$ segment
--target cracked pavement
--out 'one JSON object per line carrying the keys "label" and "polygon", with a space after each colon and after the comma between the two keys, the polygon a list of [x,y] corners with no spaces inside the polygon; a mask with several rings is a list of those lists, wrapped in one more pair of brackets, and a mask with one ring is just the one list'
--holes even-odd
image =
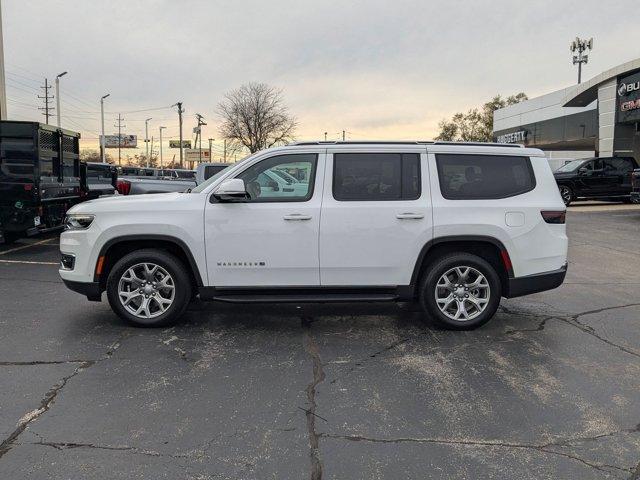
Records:
{"label": "cracked pavement", "polygon": [[[0,478],[23,479],[73,478],[94,479],[380,479],[384,478],[457,479],[640,479],[640,248],[640,210],[582,212],[574,207],[569,214],[570,266],[565,285],[557,290],[502,302],[498,315],[486,326],[473,332],[449,332],[421,322],[422,313],[412,305],[259,305],[193,304],[183,323],[167,329],[147,330],[123,326],[104,303],[91,303],[64,288],[57,276],[57,239],[12,252],[0,246],[0,273]],[[37,259],[39,264],[13,263]]]}

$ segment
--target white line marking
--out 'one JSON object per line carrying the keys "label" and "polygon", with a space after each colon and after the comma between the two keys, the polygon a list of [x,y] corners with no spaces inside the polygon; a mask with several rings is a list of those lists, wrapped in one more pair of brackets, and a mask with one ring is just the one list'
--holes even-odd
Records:
{"label": "white line marking", "polygon": [[59,265],[59,262],[53,262],[33,261],[11,260],[4,260],[0,259],[0,263],[15,264],[25,264],[46,265]]}
{"label": "white line marking", "polygon": [[53,240],[51,237],[50,239],[46,239],[41,241],[26,245],[18,247],[1,252],[0,251],[0,255],[3,255],[21,250],[34,246],[45,244],[45,243],[51,241],[49,240]]}

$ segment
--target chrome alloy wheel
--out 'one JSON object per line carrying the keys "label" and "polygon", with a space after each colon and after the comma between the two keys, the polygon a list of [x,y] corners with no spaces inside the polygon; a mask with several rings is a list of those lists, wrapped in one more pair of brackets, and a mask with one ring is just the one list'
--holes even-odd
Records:
{"label": "chrome alloy wheel", "polygon": [[139,263],[126,270],[121,277],[118,284],[118,296],[121,303],[126,310],[133,315],[140,318],[155,318],[168,310],[174,301],[175,295],[175,285],[172,276],[162,267],[153,263]]}
{"label": "chrome alloy wheel", "polygon": [[490,298],[490,286],[484,275],[475,268],[466,266],[458,266],[446,271],[439,279],[435,289],[436,302],[441,312],[449,318],[458,321],[467,321],[475,319],[485,310]]}
{"label": "chrome alloy wheel", "polygon": [[561,196],[565,205],[567,205],[571,202],[572,198],[572,193],[569,187],[565,186],[560,186],[559,188]]}

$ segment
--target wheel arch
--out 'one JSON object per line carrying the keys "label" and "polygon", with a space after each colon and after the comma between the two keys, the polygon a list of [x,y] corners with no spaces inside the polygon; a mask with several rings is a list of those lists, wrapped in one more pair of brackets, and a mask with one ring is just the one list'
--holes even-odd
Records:
{"label": "wheel arch", "polygon": [[152,234],[138,234],[116,237],[106,242],[102,247],[99,254],[96,267],[94,271],[94,281],[99,283],[101,288],[105,288],[107,279],[110,271],[117,261],[125,255],[133,251],[147,248],[151,248],[165,251],[172,254],[182,261],[188,270],[194,287],[201,287],[204,285],[200,271],[193,255],[187,244],[182,240],[176,237],[166,235]]}
{"label": "wheel arch", "polygon": [[461,235],[459,236],[448,236],[435,238],[425,244],[421,250],[414,267],[411,279],[411,284],[414,296],[417,295],[420,282],[426,272],[429,265],[436,259],[448,253],[459,252],[464,252],[477,255],[489,262],[499,275],[502,284],[503,294],[508,292],[509,279],[514,276],[509,252],[503,243],[497,238],[488,236]]}

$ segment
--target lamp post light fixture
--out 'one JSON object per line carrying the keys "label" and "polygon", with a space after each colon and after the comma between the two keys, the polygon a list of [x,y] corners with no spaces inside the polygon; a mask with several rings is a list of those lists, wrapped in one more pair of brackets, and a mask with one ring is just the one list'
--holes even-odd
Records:
{"label": "lamp post light fixture", "polygon": [[577,38],[570,44],[570,50],[573,54],[573,64],[578,66],[578,84],[582,83],[581,82],[581,76],[582,64],[588,64],[588,55],[583,52],[587,51],[591,51],[593,48],[593,37],[588,40]]}
{"label": "lamp post light fixture", "polygon": [[55,81],[56,96],[56,100],[57,106],[56,104],[57,112],[57,125],[60,129],[61,125],[61,112],[60,108],[61,102],[60,100],[59,81],[60,78],[68,73],[69,72],[65,71],[56,76]]}
{"label": "lamp post light fixture", "polygon": [[107,94],[102,96],[100,100],[101,114],[101,134],[100,141],[101,159],[102,163],[106,163],[105,156],[105,139],[104,116],[104,100],[111,95]]}

